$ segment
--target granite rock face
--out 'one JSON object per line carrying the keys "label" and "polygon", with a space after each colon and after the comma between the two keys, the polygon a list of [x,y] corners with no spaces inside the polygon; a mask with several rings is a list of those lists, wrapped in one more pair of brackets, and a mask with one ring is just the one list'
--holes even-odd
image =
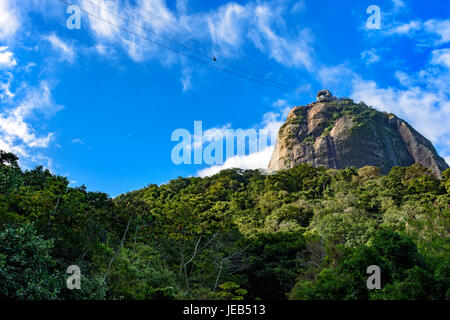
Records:
{"label": "granite rock face", "polygon": [[351,100],[332,97],[328,90],[322,90],[317,97],[318,101],[304,106],[294,107],[290,112],[286,121],[279,130],[274,151],[268,167],[268,173],[289,168],[301,163],[307,163],[313,166],[324,166],[330,168],[342,169],[348,167],[377,166],[381,168],[381,172],[386,173],[394,166],[409,166],[415,163],[419,163],[431,170],[435,176],[440,177],[442,171],[449,167],[444,159],[439,156],[430,141],[425,138],[408,124],[394,115],[377,111],[362,103],[356,104]]}

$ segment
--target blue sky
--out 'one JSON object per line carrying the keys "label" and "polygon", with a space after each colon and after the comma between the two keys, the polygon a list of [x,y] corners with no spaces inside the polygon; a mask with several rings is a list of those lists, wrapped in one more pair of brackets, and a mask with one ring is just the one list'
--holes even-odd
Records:
{"label": "blue sky", "polygon": [[[223,135],[226,128],[277,130],[292,107],[314,101],[316,92],[327,87],[337,96],[346,96],[402,117],[433,142],[439,153],[450,163],[450,2],[433,0],[425,1],[397,0],[371,1],[271,1],[129,0],[63,0],[83,9],[80,29],[70,30],[66,27],[67,5],[57,0],[0,0],[0,149],[17,153],[24,169],[43,164],[55,173],[67,176],[74,187],[83,184],[90,190],[104,191],[113,196],[154,183],[161,184],[179,176],[203,176],[227,167],[257,168],[266,166],[272,149],[268,148],[245,156],[228,158],[223,165],[175,165],[170,158],[176,142],[171,141],[172,132],[179,128],[194,131],[194,121],[202,121],[206,141]],[[287,90],[271,87],[232,75],[188,58],[185,54],[200,57],[199,53],[209,57],[216,56],[219,61],[272,84],[282,82]],[[366,22],[370,15],[366,11],[370,5],[378,5],[381,11],[381,29],[367,29]],[[151,43],[148,38],[181,53]],[[216,63],[206,58],[207,64]]]}

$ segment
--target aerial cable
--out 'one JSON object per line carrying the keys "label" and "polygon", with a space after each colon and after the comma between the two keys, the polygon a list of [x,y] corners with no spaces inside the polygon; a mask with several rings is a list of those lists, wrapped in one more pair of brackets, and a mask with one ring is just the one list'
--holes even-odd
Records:
{"label": "aerial cable", "polygon": [[[301,81],[289,75],[283,74],[278,70],[273,69],[259,64],[249,60],[244,57],[240,57],[240,59],[245,61],[253,66],[265,71],[265,75],[258,74],[247,70],[243,72],[249,73],[253,73],[262,78],[266,78],[266,74],[271,73],[275,75],[281,76],[281,78],[286,77],[295,82]],[[193,35],[190,30],[159,15],[153,13],[147,10],[146,13],[161,20],[168,22],[170,26],[177,26],[181,29],[188,31],[191,35]],[[112,14],[121,19],[130,23],[130,21],[116,14],[101,6],[96,4],[89,0],[83,0],[95,6]],[[192,37],[191,36],[190,40],[200,45],[204,52],[209,52],[211,51],[206,44]],[[138,16],[145,20],[148,18],[137,12],[132,12],[134,13],[130,15]],[[169,33],[176,34],[183,37],[186,37],[186,35],[176,31],[169,31]],[[152,24],[156,22],[160,26],[168,28],[167,27],[168,24],[164,24],[159,21],[152,21]],[[288,82],[279,81],[278,83],[289,87],[290,86]],[[231,65],[226,64],[237,69],[243,70]],[[130,8],[126,8],[126,11],[130,12]],[[154,32],[149,30],[147,31]]]}
{"label": "aerial cable", "polygon": [[[175,53],[191,59],[203,64],[239,77],[259,83],[267,86],[284,90],[289,91],[294,90],[288,87],[271,83],[269,81],[261,80],[226,69],[227,68],[222,68],[216,65],[215,66],[216,62],[212,62],[215,64],[212,64],[203,60],[170,47],[162,43],[156,41],[147,37],[142,36],[135,32],[126,28],[119,26],[88,11],[84,9],[80,8],[80,10],[88,15],[115,27],[121,30],[131,34],[137,37],[150,42]],[[67,5],[72,5],[64,0],[57,0]],[[208,57],[210,60],[212,58]]]}
{"label": "aerial cable", "polygon": [[[148,29],[143,26],[138,24],[123,17],[103,7],[96,4],[89,0],[84,0],[87,2],[95,6],[100,9],[105,11],[118,18],[135,26],[140,28],[153,34],[177,45],[196,54],[200,55],[208,59],[212,59],[211,55],[200,52],[174,40],[163,35],[159,34],[153,30]],[[295,86],[291,86],[287,83],[271,80],[266,80],[266,75],[261,75],[253,73],[248,70],[235,66],[232,64],[227,63],[222,60],[218,60],[216,57],[213,61],[230,68],[232,68],[244,73],[250,74],[254,77],[258,77],[264,79],[260,81],[262,81],[275,83],[276,85],[284,87],[290,90],[295,90]],[[142,15],[138,14],[136,15],[140,16],[145,19]]]}

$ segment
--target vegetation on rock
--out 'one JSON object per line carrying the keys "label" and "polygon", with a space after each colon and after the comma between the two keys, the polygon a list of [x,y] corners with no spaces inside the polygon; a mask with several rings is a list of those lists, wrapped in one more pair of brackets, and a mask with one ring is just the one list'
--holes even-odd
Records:
{"label": "vegetation on rock", "polygon": [[321,101],[293,108],[289,114],[285,123],[280,127],[276,145],[268,168],[269,172],[291,168],[298,164],[307,163],[315,167],[324,166],[329,168],[342,169],[353,166],[358,168],[369,165],[380,167],[381,172],[387,174],[393,166],[409,166],[415,163],[419,163],[430,169],[438,178],[448,166],[444,160],[439,156],[431,143],[404,121],[391,114],[380,112],[368,106],[363,102],[356,104],[350,99],[333,99],[329,101]]}

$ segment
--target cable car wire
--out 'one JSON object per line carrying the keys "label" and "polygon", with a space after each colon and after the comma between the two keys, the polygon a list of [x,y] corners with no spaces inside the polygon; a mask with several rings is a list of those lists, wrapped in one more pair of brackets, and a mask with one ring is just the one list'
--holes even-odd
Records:
{"label": "cable car wire", "polygon": [[[153,30],[146,28],[145,27],[127,19],[103,7],[96,4],[89,0],[84,0],[87,2],[95,6],[100,9],[105,11],[122,20],[126,22],[142,29],[162,38],[179,46],[194,53],[202,56],[208,59],[212,59],[210,55],[200,52],[163,35],[159,34]],[[263,79],[259,81],[271,82],[279,86],[285,87],[290,90],[295,90],[295,87],[285,83],[272,80],[267,80],[265,74],[264,76],[257,74],[253,73],[249,71],[225,62],[216,58],[212,58],[216,62],[227,67],[235,69],[243,73],[248,74],[254,77],[257,77]],[[138,14],[140,16],[145,19],[146,18]]]}
{"label": "cable car wire", "polygon": [[[294,90],[294,89],[286,86],[277,84],[277,83],[259,79],[244,74],[238,73],[228,69],[219,67],[215,65],[217,61],[214,61],[214,65],[210,63],[181,51],[168,46],[164,44],[144,36],[140,35],[133,31],[118,25],[108,20],[98,16],[82,8],[79,9],[88,15],[115,27],[121,30],[131,34],[137,37],[150,42],[175,53],[191,59],[203,64],[239,77],[259,83],[267,86],[284,90],[289,91]],[[64,0],[57,0],[67,5],[71,5],[70,3]],[[204,56],[211,60],[211,57],[204,55]],[[179,44],[181,46],[188,48],[186,46]],[[220,64],[227,66],[226,64],[222,63]],[[136,24],[135,25],[142,28],[142,27]]]}
{"label": "cable car wire", "polygon": [[[248,70],[244,70],[244,72],[249,73],[255,74],[260,77],[266,79],[267,73],[271,73],[275,75],[281,76],[281,78],[286,77],[295,82],[301,81],[289,75],[283,74],[278,70],[273,69],[259,64],[249,60],[244,57],[239,58],[244,61],[253,66],[265,71],[266,74],[262,75]],[[172,26],[176,25],[178,27],[187,31],[192,35],[192,32],[188,29],[161,16],[148,11],[146,13],[160,20],[168,22]],[[205,43],[198,40],[194,38],[190,37],[190,41],[197,43],[201,48],[204,54],[205,54],[211,51]],[[89,0],[83,0],[97,7],[102,10],[104,10],[121,19],[130,23],[130,21],[128,20]],[[176,31],[170,31],[168,32],[182,37],[186,37],[186,35]],[[131,15],[135,15],[145,20],[148,18],[134,11]],[[152,24],[156,22],[160,26],[167,28],[168,24],[165,24],[157,20],[152,22]],[[287,82],[276,80],[279,84],[281,83],[285,86],[289,87],[292,85]],[[226,64],[229,66],[238,69],[242,71],[243,69],[234,66],[230,64]],[[126,8],[125,10],[129,13],[130,9]],[[154,31],[147,30],[153,33]]]}

